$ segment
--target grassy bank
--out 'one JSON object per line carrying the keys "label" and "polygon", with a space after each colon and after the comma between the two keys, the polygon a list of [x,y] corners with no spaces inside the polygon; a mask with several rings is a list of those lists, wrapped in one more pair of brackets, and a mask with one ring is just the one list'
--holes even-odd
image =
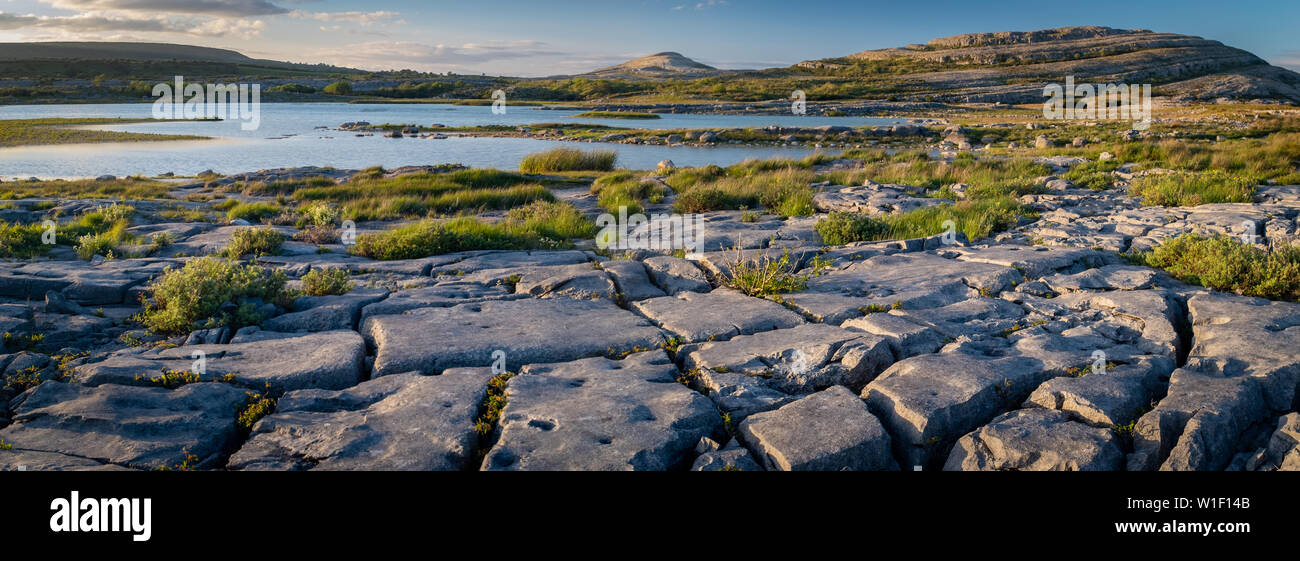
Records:
{"label": "grassy bank", "polygon": [[573,116],[576,118],[591,118],[614,119],[648,120],[661,119],[660,115],[652,113],[624,112],[614,111],[590,111],[579,114]]}
{"label": "grassy bank", "polygon": [[153,121],[148,119],[78,118],[46,118],[40,119],[0,120],[0,147],[119,142],[183,140],[200,140],[208,137],[184,135],[171,135],[95,130],[80,128],[93,125],[126,124],[149,122]]}

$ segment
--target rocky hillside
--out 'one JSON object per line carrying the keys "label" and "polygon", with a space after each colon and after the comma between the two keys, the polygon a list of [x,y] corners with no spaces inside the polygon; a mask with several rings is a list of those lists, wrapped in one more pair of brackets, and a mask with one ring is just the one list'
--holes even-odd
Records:
{"label": "rocky hillside", "polygon": [[599,69],[587,74],[587,76],[605,78],[670,78],[695,77],[721,73],[719,69],[700,63],[675,52],[662,52],[638,58],[618,65]]}
{"label": "rocky hillside", "polygon": [[1106,83],[1152,83],[1156,94],[1186,99],[1211,100],[1226,98],[1239,100],[1268,99],[1300,102],[1300,74],[1270,64],[1251,53],[1199,37],[1142,30],[1123,30],[1104,27],[1086,26],[1023,32],[974,33],[935,39],[925,44],[860,52],[842,58],[808,61],[795,66],[808,71],[843,73],[863,64],[886,64],[901,71],[909,83],[906,98],[916,99],[930,97],[953,101],[986,102],[1040,102],[1044,83],[1059,82],[1071,74],[1079,81]]}

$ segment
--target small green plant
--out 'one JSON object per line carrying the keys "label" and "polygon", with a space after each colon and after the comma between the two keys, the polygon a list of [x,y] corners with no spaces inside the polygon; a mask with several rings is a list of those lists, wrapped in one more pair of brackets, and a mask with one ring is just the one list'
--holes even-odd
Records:
{"label": "small green plant", "polygon": [[348,292],[353,289],[354,285],[347,270],[336,268],[327,268],[325,269],[313,269],[302,277],[303,293],[309,296],[340,295]]}
{"label": "small green plant", "polygon": [[21,393],[42,383],[40,372],[34,365],[21,370],[5,378],[4,390],[15,393]]}
{"label": "small green plant", "polygon": [[806,289],[809,274],[800,274],[796,272],[796,266],[791,262],[789,250],[785,250],[780,258],[773,258],[767,251],[752,259],[746,259],[740,249],[736,247],[734,257],[727,262],[723,282],[727,286],[754,297],[764,297]]}
{"label": "small green plant", "polygon": [[197,455],[192,454],[187,451],[184,454],[184,458],[181,463],[170,466],[166,465],[161,465],[155,468],[156,471],[195,471],[197,463],[199,459]]}
{"label": "small green plant", "polygon": [[158,232],[151,237],[151,250],[156,251],[175,243],[175,236],[170,232]]}
{"label": "small green plant", "polygon": [[492,377],[488,383],[488,392],[481,406],[479,415],[475,421],[474,428],[478,434],[485,437],[493,431],[499,421],[501,412],[509,400],[505,394],[507,383],[516,374],[507,372]]}
{"label": "small green plant", "polygon": [[39,333],[27,335],[28,334],[16,334],[6,331],[3,335],[3,340],[5,348],[11,350],[35,350],[44,341],[44,334]]}
{"label": "small green plant", "polygon": [[172,389],[191,383],[197,383],[201,381],[200,375],[189,371],[164,370],[161,376],[155,377],[149,380],[152,384],[167,388]]}
{"label": "small green plant", "polygon": [[1126,424],[1112,426],[1112,430],[1116,435],[1126,437],[1132,437],[1135,431],[1136,423],[1136,419]]}
{"label": "small green plant", "polygon": [[236,417],[236,423],[240,430],[247,434],[259,420],[273,412],[278,402],[267,393],[246,392],[246,402],[239,410]]}
{"label": "small green plant", "polygon": [[311,204],[305,205],[298,209],[298,213],[301,217],[299,221],[298,227],[311,226],[317,227],[330,226],[334,225],[341,217],[341,212],[337,207],[326,202],[317,202]]}
{"label": "small green plant", "polygon": [[0,438],[0,451],[10,451],[13,449],[13,445],[7,442],[2,438]]}

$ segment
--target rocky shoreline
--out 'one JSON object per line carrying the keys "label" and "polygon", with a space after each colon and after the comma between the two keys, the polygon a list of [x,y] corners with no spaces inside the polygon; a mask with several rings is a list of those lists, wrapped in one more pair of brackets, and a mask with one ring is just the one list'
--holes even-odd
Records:
{"label": "rocky shoreline", "polygon": [[[1160,270],[1129,264],[1118,255],[1188,232],[1239,235],[1243,222],[1258,223],[1261,242],[1288,243],[1299,234],[1300,186],[1261,186],[1257,202],[1178,208],[1142,207],[1121,190],[1092,191],[1058,179],[1047,193],[1023,197],[1041,216],[977,244],[958,236],[826,246],[814,227],[827,211],[891,212],[933,202],[898,185],[819,185],[812,218],[750,217],[734,210],[704,213],[703,253],[694,259],[643,251],[614,255],[585,246],[567,250],[473,251],[382,262],[344,253],[342,244],[291,241],[256,263],[284,271],[295,286],[312,270],[346,269],[357,288],[338,296],[300,296],[287,307],[265,302],[268,318],[257,327],[208,329],[173,337],[153,336],[130,322],[151,278],[196,256],[214,254],[241,226],[163,220],[148,201],[136,204],[147,218],[131,228],[142,236],[167,231],[173,241],[147,257],[84,261],[57,251],[48,259],[0,262],[0,317],[9,353],[0,357],[0,372],[28,383],[0,397],[0,470],[139,470],[158,469],[301,470],[1251,470],[1300,470],[1300,304],[1227,294],[1181,283]],[[775,299],[754,298],[721,285],[718,278],[737,263],[787,253],[799,268],[823,267],[802,289]],[[341,181],[358,172],[322,169],[271,170],[177,187],[176,195],[201,195],[233,182],[324,176]],[[152,377],[190,368],[202,356],[213,379],[162,387]],[[275,398],[274,409],[247,428],[239,424],[254,395]],[[104,201],[59,201],[67,216]],[[38,219],[36,210],[11,209],[5,220]]]}

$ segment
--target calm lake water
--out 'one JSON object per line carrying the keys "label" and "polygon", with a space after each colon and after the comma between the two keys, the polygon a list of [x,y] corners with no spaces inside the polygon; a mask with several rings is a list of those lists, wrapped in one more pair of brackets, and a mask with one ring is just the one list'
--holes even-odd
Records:
{"label": "calm lake water", "polygon": [[[801,157],[813,151],[802,148],[719,146],[706,148],[560,142],[521,138],[388,139],[380,136],[364,137],[328,129],[350,121],[452,126],[515,125],[549,122],[571,122],[642,128],[710,128],[843,125],[848,126],[890,125],[906,122],[898,118],[830,117],[783,115],[723,115],[667,114],[656,120],[630,120],[574,118],[580,111],[509,107],[504,115],[494,115],[490,107],[418,104],[263,103],[259,130],[242,131],[240,121],[151,123],[105,126],[108,130],[206,136],[213,140],[116,143],[38,147],[0,148],[0,178],[26,177],[63,178],[142,174],[153,175],[169,172],[187,176],[209,169],[226,174],[277,167],[328,166],[345,169],[448,163],[515,170],[524,155],[562,145],[618,150],[620,168],[649,169],[666,158],[680,166],[727,165],[751,158]],[[128,104],[0,106],[0,119],[99,117],[151,118],[152,103]]]}

